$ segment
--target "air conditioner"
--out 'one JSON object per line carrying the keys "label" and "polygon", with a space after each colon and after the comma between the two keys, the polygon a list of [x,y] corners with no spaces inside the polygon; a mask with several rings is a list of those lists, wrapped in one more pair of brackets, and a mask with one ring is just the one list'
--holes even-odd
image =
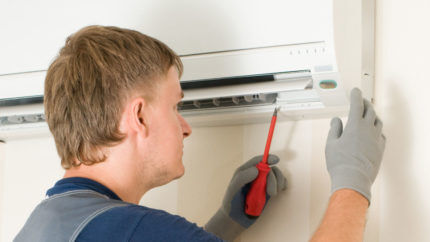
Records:
{"label": "air conditioner", "polygon": [[0,82],[2,86],[0,89],[0,139],[5,139],[25,137],[33,135],[45,134],[49,134],[47,125],[45,121],[43,102],[43,98],[44,80],[46,73],[44,70],[39,72],[23,73],[0,76]]}
{"label": "air conditioner", "polygon": [[[43,112],[43,84],[49,62],[64,42],[66,27],[69,34],[88,24],[118,25],[122,27],[132,28],[155,37],[165,42],[180,55],[184,65],[184,72],[180,82],[185,96],[179,108],[183,116],[194,126],[228,125],[268,121],[275,107],[280,107],[279,119],[296,119],[326,117],[346,114],[348,107],[348,93],[353,86],[361,87],[367,99],[373,96],[373,50],[374,0],[365,0],[348,3],[330,0],[280,1],[276,0],[256,1],[223,0],[211,2],[211,9],[202,1],[191,1],[193,11],[186,5],[173,0],[166,1],[175,8],[164,8],[159,1],[142,1],[124,0],[135,8],[130,8],[126,3],[122,8],[131,10],[129,18],[119,18],[112,23],[112,15],[101,16],[97,21],[90,20],[95,15],[82,12],[74,26],[68,19],[58,19],[57,29],[50,27],[45,29],[52,38],[39,41],[43,50],[33,54],[42,55],[40,59],[20,65],[22,59],[26,61],[24,53],[15,63],[12,59],[0,68],[0,139],[48,131]],[[174,27],[170,22],[156,21],[160,14],[165,15],[167,10],[175,23]],[[116,5],[111,7],[114,12],[119,11]],[[58,8],[59,14],[65,9]],[[39,50],[31,47],[28,51]],[[36,18],[39,22],[45,18]],[[45,22],[40,22],[42,29]],[[353,3],[357,6],[346,6]],[[29,45],[36,41],[30,40]]]}
{"label": "air conditioner", "polygon": [[185,72],[181,82],[181,86],[185,95],[179,107],[182,114],[195,126],[249,123],[267,120],[275,107],[280,107],[280,117],[292,119],[320,117],[345,112],[348,107],[347,95],[338,72],[332,42],[316,41],[308,43],[229,51],[225,52],[186,56],[182,58],[185,68]]}

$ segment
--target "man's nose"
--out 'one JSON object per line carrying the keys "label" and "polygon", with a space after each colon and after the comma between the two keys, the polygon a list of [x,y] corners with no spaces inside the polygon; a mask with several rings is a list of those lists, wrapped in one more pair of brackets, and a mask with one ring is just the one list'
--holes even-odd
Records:
{"label": "man's nose", "polygon": [[180,115],[181,122],[183,133],[184,138],[189,137],[187,136],[191,135],[192,131],[191,127],[185,119]]}

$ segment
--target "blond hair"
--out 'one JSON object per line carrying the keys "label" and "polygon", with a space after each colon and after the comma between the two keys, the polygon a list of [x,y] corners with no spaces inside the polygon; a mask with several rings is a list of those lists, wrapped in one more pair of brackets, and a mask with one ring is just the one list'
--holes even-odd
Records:
{"label": "blond hair", "polygon": [[133,30],[107,26],[89,26],[82,29],[68,37],[64,46],[48,69],[45,82],[44,106],[47,123],[54,137],[58,153],[61,159],[61,164],[65,169],[82,164],[89,165],[104,161],[106,157],[101,148],[115,145],[121,142],[126,136],[119,131],[119,123],[126,98],[134,91],[138,90],[146,100],[151,101],[155,86],[160,77],[166,74],[171,66],[176,66],[180,77],[183,68],[181,60],[167,45],[156,39]]}

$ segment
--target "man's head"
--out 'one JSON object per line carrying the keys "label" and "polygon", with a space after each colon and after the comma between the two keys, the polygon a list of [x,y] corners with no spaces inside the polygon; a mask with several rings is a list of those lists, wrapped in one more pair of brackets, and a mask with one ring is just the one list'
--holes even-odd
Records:
{"label": "man's head", "polygon": [[[65,45],[48,70],[45,83],[45,98],[44,103],[47,122],[55,140],[62,166],[66,169],[82,164],[89,165],[103,161],[108,157],[104,149],[121,143],[127,136],[128,128],[120,130],[120,124],[125,110],[133,105],[142,110],[134,110],[139,122],[144,126],[151,122],[153,126],[158,123],[167,122],[170,117],[163,117],[158,109],[164,100],[162,94],[166,95],[165,88],[169,85],[174,86],[176,93],[168,94],[172,96],[181,94],[178,78],[182,73],[182,64],[178,56],[168,47],[160,41],[135,31],[115,27],[89,26],[68,37]],[[172,106],[174,112],[181,128],[181,134],[182,139],[190,134],[191,130],[187,124]],[[150,143],[156,143],[156,138],[151,136]],[[148,109],[152,108],[154,112],[146,112],[143,108]],[[158,121],[153,117],[148,117],[149,114],[158,116]],[[164,132],[159,135],[169,135]],[[148,129],[142,131],[148,133]]]}

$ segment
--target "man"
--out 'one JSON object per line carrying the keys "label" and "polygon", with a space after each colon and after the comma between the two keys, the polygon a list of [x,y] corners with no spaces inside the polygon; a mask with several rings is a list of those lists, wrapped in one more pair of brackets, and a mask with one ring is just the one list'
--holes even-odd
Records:
{"label": "man", "polygon": [[[39,204],[15,239],[17,241],[206,241],[233,240],[258,219],[244,215],[244,199],[250,183],[257,177],[258,171],[255,167],[262,157],[255,157],[237,169],[233,176],[220,208],[203,229],[181,217],[138,205],[141,198],[148,190],[165,184],[182,176],[184,172],[182,157],[183,139],[191,135],[191,128],[178,112],[177,106],[183,96],[179,83],[182,70],[182,63],[176,54],[160,41],[135,31],[113,27],[89,26],[68,37],[65,45],[48,70],[45,85],[45,111],[48,124],[54,137],[62,165],[66,170],[64,178],[47,191],[48,198]],[[364,127],[349,128],[348,124],[343,135],[340,121],[335,119],[329,136],[331,144],[327,157],[329,169],[334,174],[331,179],[335,182],[333,198],[337,193],[354,192],[353,202],[370,199],[370,180],[359,193],[353,191],[355,184],[366,178],[366,173],[354,180],[342,179],[345,175],[360,172],[361,159],[355,159],[355,154],[369,147],[354,146],[352,139],[371,144],[367,135],[354,136]],[[286,187],[286,180],[278,168],[273,165],[267,179],[267,193],[270,199]],[[276,156],[270,155],[268,161],[271,166],[280,161]],[[354,158],[352,168],[341,166]],[[323,237],[331,226],[321,226],[326,229],[318,233]],[[364,104],[358,92],[354,101]],[[348,148],[342,156],[337,153],[344,148]],[[371,161],[379,165],[380,159]],[[367,110],[373,110],[367,102]]]}

